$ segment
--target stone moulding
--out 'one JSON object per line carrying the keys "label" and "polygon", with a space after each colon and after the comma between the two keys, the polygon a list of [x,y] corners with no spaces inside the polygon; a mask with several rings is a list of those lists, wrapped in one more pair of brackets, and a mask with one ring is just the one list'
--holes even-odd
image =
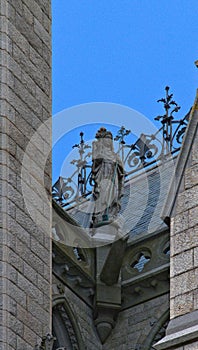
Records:
{"label": "stone moulding", "polygon": [[[85,346],[83,342],[81,332],[78,325],[76,318],[71,308],[66,299],[66,295],[59,295],[55,294],[53,298],[52,306],[54,310],[55,309],[58,308],[58,312],[61,313],[63,320],[63,324],[59,323],[58,327],[60,327],[61,333],[65,338],[65,342],[64,345],[68,344],[67,343],[67,338],[65,335],[69,330],[69,336],[70,340],[72,343],[73,349],[78,350],[85,350]],[[67,349],[67,347],[63,347],[63,349]],[[62,346],[60,349],[62,350]]]}
{"label": "stone moulding", "polygon": [[157,350],[163,350],[167,349],[168,350],[175,346],[180,346],[186,343],[194,341],[197,341],[198,337],[198,312],[197,310],[192,312],[178,317],[174,319],[170,320],[166,333],[166,336],[153,346]]}

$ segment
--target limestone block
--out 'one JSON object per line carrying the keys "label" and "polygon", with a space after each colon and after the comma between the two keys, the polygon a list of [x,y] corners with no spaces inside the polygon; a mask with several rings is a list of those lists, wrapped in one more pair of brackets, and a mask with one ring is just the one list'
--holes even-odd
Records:
{"label": "limestone block", "polygon": [[23,338],[26,339],[24,340],[30,344],[30,345],[38,343],[37,342],[37,338],[35,334],[30,328],[25,325],[24,327],[24,331]]}
{"label": "limestone block", "polygon": [[173,225],[173,234],[176,234],[185,230],[188,229],[189,220],[188,217],[188,211],[186,211],[177,215],[172,219]]}
{"label": "limestone block", "polygon": [[195,226],[195,227],[189,229],[183,232],[181,232],[172,237],[171,238],[171,256],[173,256],[182,252],[190,249],[197,246],[198,236],[198,227]]}
{"label": "limestone block", "polygon": [[194,310],[194,298],[192,290],[191,292],[184,294],[178,296],[173,299],[170,300],[170,307],[171,319],[188,313]]}
{"label": "limestone block", "polygon": [[197,206],[198,200],[198,185],[192,186],[194,187],[189,188],[183,192],[180,193],[177,198],[176,207],[176,213],[182,213],[193,207]]}
{"label": "limestone block", "polygon": [[[17,285],[10,281],[9,281],[7,285],[9,289],[7,289],[7,295],[13,300],[17,303],[17,310],[19,305],[22,307],[26,308],[26,296],[25,292],[22,291]],[[8,303],[10,303],[10,299],[9,298]],[[17,318],[18,316],[18,310],[17,312]],[[23,320],[22,318],[21,320]]]}
{"label": "limestone block", "polygon": [[46,13],[43,12],[43,18],[42,23],[46,31],[49,33],[51,32],[51,29],[49,17]]}
{"label": "limestone block", "polygon": [[195,248],[194,249],[194,267],[198,267],[198,247],[197,247]]}
{"label": "limestone block", "polygon": [[50,5],[51,7],[51,1],[47,0],[37,0],[37,1],[39,5],[43,11],[43,13],[44,11],[51,20],[51,14],[50,7],[51,9]]}
{"label": "limestone block", "polygon": [[31,239],[31,248],[32,252],[33,252],[46,264],[49,264],[50,262],[50,257],[48,255],[48,250],[42,245],[41,244],[38,240],[34,239],[36,238],[32,236]]}
{"label": "limestone block", "polygon": [[25,21],[24,20],[22,16],[17,13],[16,12],[15,20],[15,24],[18,31],[21,32],[28,41],[32,47],[34,47],[42,56],[42,40],[39,36],[34,30],[34,27],[30,25]]}
{"label": "limestone block", "polygon": [[25,0],[25,4],[27,8],[33,15],[33,17],[36,17],[39,22],[42,23],[42,13],[43,13],[42,9],[37,2],[38,1],[32,0]]}
{"label": "limestone block", "polygon": [[193,269],[193,257],[194,259],[193,253],[194,253],[193,249],[186,251],[177,255],[172,257],[170,267],[170,276],[173,277],[177,275],[185,272],[189,270]]}
{"label": "limestone block", "polygon": [[42,305],[42,293],[38,288],[38,287],[28,280],[25,276],[20,273],[18,273],[18,284],[20,287],[20,289],[24,291],[27,297],[27,301],[28,301],[30,297],[32,299],[32,303],[33,305],[33,300],[40,304],[41,303]]}
{"label": "limestone block", "polygon": [[30,318],[30,316],[29,313],[26,308],[18,304],[17,307],[17,315],[18,319],[24,322],[25,326],[26,326],[36,333],[38,335],[39,335],[41,330],[42,326],[41,322],[35,317],[32,314]]}
{"label": "limestone block", "polygon": [[42,88],[44,89],[45,88],[44,73],[41,71],[40,66],[36,66],[32,61],[27,59],[27,58],[19,48],[15,45],[13,45],[13,57],[16,62],[20,65],[20,70],[24,70],[25,72],[31,76],[31,77],[35,82],[37,84]]}
{"label": "limestone block", "polygon": [[18,240],[17,239],[16,246],[16,251],[26,263],[34,267],[35,271],[42,275],[44,271],[43,261],[38,257],[33,254],[23,243]]}
{"label": "limestone block", "polygon": [[28,280],[31,282],[35,285],[37,285],[38,277],[38,273],[29,265],[25,262],[23,264],[24,271],[24,275],[28,278]]}
{"label": "limestone block", "polygon": [[[32,345],[27,344],[25,340],[23,340],[25,339],[18,336],[17,337],[17,345],[16,349],[19,349],[32,350]],[[11,350],[13,349],[8,349]]]}
{"label": "limestone block", "polygon": [[[27,22],[29,25],[33,25],[34,19],[34,17],[32,13],[28,7],[27,8],[26,3],[23,3],[23,17]],[[39,12],[40,16],[42,13],[40,9],[38,10],[40,10]]]}
{"label": "limestone block", "polygon": [[198,310],[198,287],[194,292],[193,294],[194,300],[194,310]]}
{"label": "limestone block", "polygon": [[23,8],[23,4],[22,0],[9,0],[10,5],[12,5],[15,9],[15,10],[21,14],[22,14]]}
{"label": "limestone block", "polygon": [[24,71],[22,71],[21,81],[25,88],[29,90],[31,94],[35,96],[36,94],[36,85],[33,79]]}
{"label": "limestone block", "polygon": [[24,323],[20,321],[15,317],[12,314],[11,316],[10,314],[9,319],[10,322],[9,322],[11,330],[16,334],[20,336],[23,336],[24,328]]}
{"label": "limestone block", "polygon": [[49,34],[49,32],[47,32],[41,23],[35,18],[34,19],[34,30],[35,32],[41,40],[47,44],[47,46],[50,46],[51,38]]}
{"label": "limestone block", "polygon": [[47,96],[46,92],[43,92],[37,85],[36,90],[36,97],[37,99],[44,108],[49,112],[50,112],[51,107],[49,103],[49,96]]}
{"label": "limestone block", "polygon": [[189,210],[189,227],[195,227],[193,226],[198,225],[198,204],[197,206]]}
{"label": "limestone block", "polygon": [[37,116],[41,116],[42,114],[42,106],[39,104],[37,99],[31,94],[29,92],[24,86],[19,79],[15,79],[15,90],[16,94],[20,96],[21,101],[29,106],[29,107]]}
{"label": "limestone block", "polygon": [[195,165],[186,170],[185,175],[185,188],[187,189],[198,184],[198,164],[195,164]]}
{"label": "limestone block", "polygon": [[3,33],[8,34],[8,24],[9,22],[7,17],[6,16],[2,16],[0,13],[0,32]]}
{"label": "limestone block", "polygon": [[191,291],[197,288],[197,271],[195,270],[191,270],[187,272],[186,272],[172,278],[171,277],[170,284],[170,294],[171,298],[172,298],[178,295],[182,295]]}
{"label": "limestone block", "polygon": [[198,164],[198,152],[197,148],[198,140],[198,132],[197,132],[194,142],[193,146],[192,147],[192,164]]}
{"label": "limestone block", "polygon": [[[49,64],[50,61],[51,63],[51,51],[47,45],[46,46],[44,42],[43,44],[43,57],[46,63]],[[51,86],[50,87],[51,89]]]}
{"label": "limestone block", "polygon": [[[17,240],[18,238],[23,244],[24,242],[25,246],[30,247],[30,233],[25,230],[21,225],[17,223],[15,219],[11,217],[9,217],[8,220],[8,231],[13,235],[17,236]],[[15,205],[15,211],[16,209],[16,204],[12,203]]]}
{"label": "limestone block", "polygon": [[190,344],[184,346],[184,350],[197,350],[198,348],[198,342],[194,342]]}
{"label": "limestone block", "polygon": [[12,52],[12,42],[7,33],[1,33],[0,49],[4,50],[8,52],[10,55]]}
{"label": "limestone block", "polygon": [[12,39],[12,43],[13,42],[25,53],[23,54],[29,55],[30,49],[28,39],[12,24],[10,24],[9,27],[9,35]]}

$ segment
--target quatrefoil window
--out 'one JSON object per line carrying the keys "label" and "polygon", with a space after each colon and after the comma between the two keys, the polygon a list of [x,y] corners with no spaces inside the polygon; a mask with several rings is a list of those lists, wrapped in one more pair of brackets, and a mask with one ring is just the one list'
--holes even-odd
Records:
{"label": "quatrefoil window", "polygon": [[131,266],[133,269],[137,269],[139,271],[137,272],[142,272],[145,266],[151,259],[150,255],[148,253],[142,252],[138,255],[138,257],[131,265]]}

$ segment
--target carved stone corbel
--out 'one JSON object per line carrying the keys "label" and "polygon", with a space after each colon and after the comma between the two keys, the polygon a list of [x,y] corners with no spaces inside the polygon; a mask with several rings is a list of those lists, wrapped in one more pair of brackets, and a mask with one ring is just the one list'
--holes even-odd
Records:
{"label": "carved stone corbel", "polygon": [[55,339],[52,335],[48,333],[47,335],[42,338],[41,343],[40,345],[37,344],[34,348],[34,350],[52,350],[53,348],[53,346]]}
{"label": "carved stone corbel", "polygon": [[98,334],[102,344],[105,343],[106,340],[115,326],[117,317],[119,312],[121,308],[121,277],[120,273],[124,254],[126,247],[127,242],[127,238],[125,239],[120,239],[116,241],[111,244],[96,248],[96,287],[95,300],[94,319],[94,323],[96,327]]}

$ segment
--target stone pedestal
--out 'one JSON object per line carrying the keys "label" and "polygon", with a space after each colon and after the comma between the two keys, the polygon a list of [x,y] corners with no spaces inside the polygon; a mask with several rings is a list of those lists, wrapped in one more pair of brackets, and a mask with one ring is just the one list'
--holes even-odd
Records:
{"label": "stone pedestal", "polygon": [[96,250],[96,285],[95,308],[95,325],[102,343],[104,343],[114,327],[118,313],[121,307],[121,279],[120,272],[123,258],[126,246],[126,239],[122,239],[121,223],[118,221],[108,225],[104,225],[96,228],[96,231],[94,237],[100,245]]}
{"label": "stone pedestal", "polygon": [[[111,249],[112,245],[104,245],[106,246],[96,248],[96,285],[94,321],[98,334],[102,343],[104,343],[110,334],[115,325],[116,318],[119,311],[121,307],[121,281],[120,276],[116,283],[111,285],[108,285],[102,281],[100,277],[102,269],[103,269],[108,256]],[[111,270],[111,266],[109,266],[109,270]]]}

